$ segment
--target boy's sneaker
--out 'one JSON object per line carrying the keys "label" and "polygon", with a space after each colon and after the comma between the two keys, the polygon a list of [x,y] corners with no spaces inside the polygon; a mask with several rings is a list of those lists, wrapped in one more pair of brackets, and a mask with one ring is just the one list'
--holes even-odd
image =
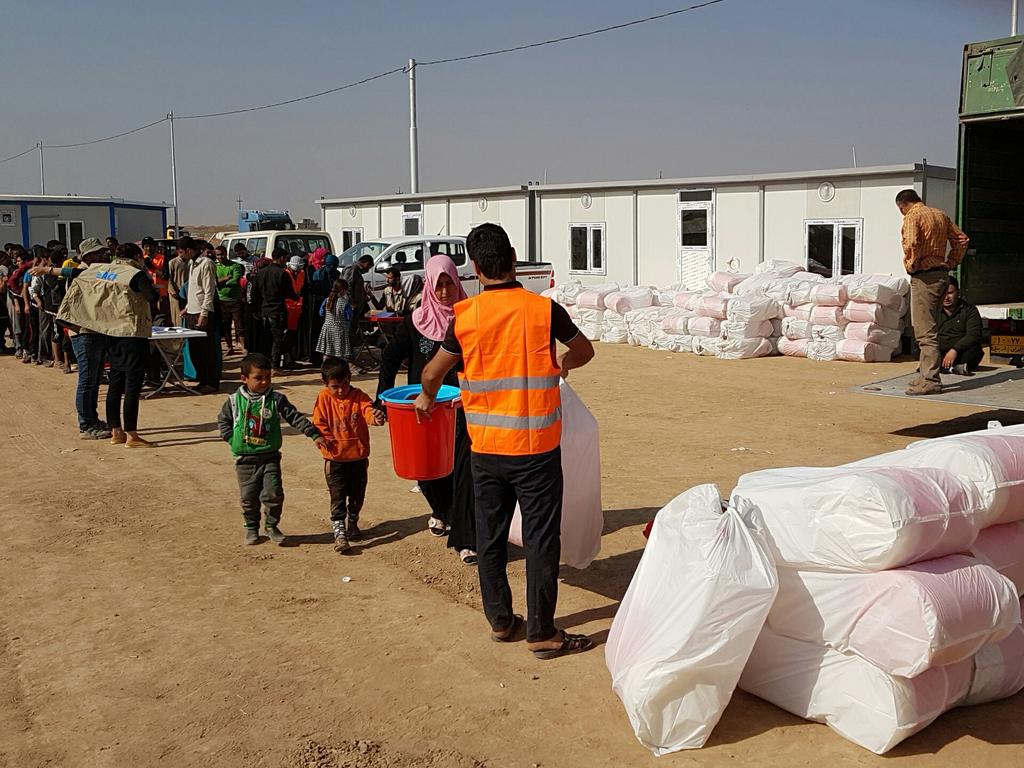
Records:
{"label": "boy's sneaker", "polygon": [[335,551],[340,553],[350,549],[350,544],[346,532],[345,523],[342,521],[334,521],[332,523],[335,545]]}
{"label": "boy's sneaker", "polygon": [[259,537],[258,530],[254,528],[247,528],[245,531],[245,536],[244,541],[245,545],[256,545],[259,541]]}
{"label": "boy's sneaker", "polygon": [[285,541],[285,536],[276,525],[270,527],[266,527],[263,532],[273,543],[279,546],[283,545]]}
{"label": "boy's sneaker", "polygon": [[361,538],[361,532],[358,526],[358,519],[349,517],[345,525],[345,530],[346,536],[349,541],[359,541]]}
{"label": "boy's sneaker", "polygon": [[952,367],[951,372],[956,375],[963,376],[970,376],[974,375],[969,371],[967,364],[963,363],[959,363],[961,364],[956,364]]}

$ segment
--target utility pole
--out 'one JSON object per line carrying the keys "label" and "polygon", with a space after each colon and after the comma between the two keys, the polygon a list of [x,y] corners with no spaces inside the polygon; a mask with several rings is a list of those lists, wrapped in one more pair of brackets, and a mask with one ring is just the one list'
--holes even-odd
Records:
{"label": "utility pole", "polygon": [[1018,0],[1012,0],[1011,15],[1011,36],[1016,36],[1018,32]]}
{"label": "utility pole", "polygon": [[179,234],[179,217],[177,188],[176,169],[174,126],[174,116],[172,111],[167,114],[170,126],[170,157],[171,161],[172,193],[174,235],[176,239]]}
{"label": "utility pole", "polygon": [[415,59],[410,58],[408,63],[409,79],[410,138],[410,193],[415,194],[419,192],[418,165],[418,147],[416,105],[416,64]]}
{"label": "utility pole", "polygon": [[45,179],[44,168],[43,147],[43,143],[41,140],[37,142],[37,147],[39,151],[40,188],[40,194],[45,196]]}
{"label": "utility pole", "polygon": [[242,209],[243,199],[242,199],[240,195],[237,200],[239,213]]}

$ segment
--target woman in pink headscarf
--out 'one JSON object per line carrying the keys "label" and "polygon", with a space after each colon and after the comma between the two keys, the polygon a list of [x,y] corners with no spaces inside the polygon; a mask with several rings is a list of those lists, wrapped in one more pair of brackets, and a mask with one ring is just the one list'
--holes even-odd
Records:
{"label": "woman in pink headscarf", "polygon": [[329,252],[326,247],[319,247],[313,251],[309,259],[310,266],[315,270],[320,270],[324,265],[325,259]]}
{"label": "woman in pink headscarf", "polygon": [[[425,283],[420,306],[408,315],[384,351],[378,381],[376,407],[383,411],[380,394],[395,385],[397,375],[403,363],[408,364],[408,384],[419,384],[424,366],[439,350],[454,319],[453,304],[467,298],[454,263],[447,255],[433,255],[426,264]],[[476,564],[476,529],[474,513],[473,486],[470,464],[470,444],[464,415],[461,409],[457,412],[454,469],[452,474],[438,480],[420,482],[419,486],[431,509],[428,529],[433,536],[448,536],[447,546],[455,550],[466,565]],[[444,383],[458,387],[456,369],[452,369]]]}

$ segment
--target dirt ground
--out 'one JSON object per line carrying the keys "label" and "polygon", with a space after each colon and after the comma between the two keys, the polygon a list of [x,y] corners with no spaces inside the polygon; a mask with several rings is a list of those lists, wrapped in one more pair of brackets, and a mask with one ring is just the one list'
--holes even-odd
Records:
{"label": "dirt ground", "polygon": [[[391,472],[387,428],[374,430],[370,486],[364,517],[368,540],[349,557],[333,553],[327,522],[327,495],[318,452],[302,435],[288,434],[284,449],[287,547],[244,547],[232,462],[214,424],[224,396],[175,396],[142,403],[141,430],[161,448],[145,453],[78,440],[73,408],[73,377],[0,359],[5,465],[0,481],[4,515],[0,574],[0,766],[279,766],[286,768],[453,766],[582,767],[655,765],[655,759],[637,743],[611,686],[601,647],[582,655],[540,663],[520,644],[491,643],[479,607],[476,573],[426,533],[427,505]],[[740,473],[768,466],[835,464],[906,445],[915,439],[983,427],[990,417],[1020,423],[1024,414],[849,394],[848,387],[908,371],[913,364],[866,365],[777,358],[732,362],[600,344],[596,361],[569,379],[600,421],[606,522],[602,554],[585,572],[564,568],[558,615],[561,626],[603,640],[643,550],[642,527],[663,503],[695,484],[715,481],[727,493]],[[743,692],[738,691],[706,748],[661,758],[658,765],[873,766],[1024,765],[1024,694],[998,704],[954,711],[882,759]],[[277,382],[308,413],[318,387],[315,374],[302,371]],[[517,606],[522,608],[523,568],[518,557],[512,567]]]}

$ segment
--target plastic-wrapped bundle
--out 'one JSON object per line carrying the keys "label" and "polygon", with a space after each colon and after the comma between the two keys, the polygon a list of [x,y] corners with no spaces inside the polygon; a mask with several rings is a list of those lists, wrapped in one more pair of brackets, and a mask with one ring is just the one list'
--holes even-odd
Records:
{"label": "plastic-wrapped bundle", "polygon": [[607,295],[604,299],[605,307],[611,311],[623,315],[630,311],[651,306],[654,302],[654,293],[652,289],[644,287],[628,287]]}
{"label": "plastic-wrapped bundle", "polygon": [[843,307],[827,306],[820,306],[813,304],[802,304],[794,306],[787,305],[784,309],[785,316],[809,321],[815,325],[822,325],[845,326],[848,322],[844,315]]}
{"label": "plastic-wrapped bundle", "polygon": [[727,319],[743,321],[760,321],[776,319],[782,316],[782,309],[778,302],[765,296],[747,296],[743,297],[733,297],[728,303],[726,310]]}
{"label": "plastic-wrapped bundle", "polygon": [[986,508],[977,487],[950,471],[929,468],[901,467],[850,466],[833,468],[804,467],[761,470],[740,476],[732,499],[747,499],[760,508],[776,562],[794,569],[846,572],[875,572],[969,550],[986,520]]}
{"label": "plastic-wrapped bundle", "polygon": [[811,339],[815,341],[826,341],[835,343],[844,339],[844,329],[838,326],[832,325],[812,325],[811,330]]}
{"label": "plastic-wrapped bundle", "polygon": [[687,291],[677,293],[673,303],[675,307],[694,311],[694,302],[702,296],[703,294],[699,292]]}
{"label": "plastic-wrapped bundle", "polygon": [[864,362],[868,363],[881,362],[887,362],[891,360],[895,348],[873,343],[851,339],[840,339],[836,344],[836,359],[853,362]]}
{"label": "plastic-wrapped bundle", "polygon": [[603,328],[600,339],[602,343],[624,344],[628,342],[628,331],[624,315],[609,310],[605,312],[603,323]]}
{"label": "plastic-wrapped bundle", "polygon": [[861,574],[779,570],[780,591],[766,622],[773,632],[799,640],[822,644],[839,651],[855,653],[890,674],[913,678],[931,668],[969,659],[988,643],[1004,639],[1021,623],[1019,598],[1012,584],[993,568],[965,555],[953,555],[887,571]]}
{"label": "plastic-wrapped bundle", "polygon": [[755,268],[755,274],[768,273],[773,273],[781,277],[789,277],[803,270],[803,265],[792,261],[772,259],[759,263]]}
{"label": "plastic-wrapped bundle", "polygon": [[798,357],[807,358],[807,347],[811,340],[805,338],[799,339],[791,339],[783,336],[778,339],[776,345],[777,351],[782,355],[793,357]]}
{"label": "plastic-wrapped bundle", "polygon": [[690,335],[688,328],[689,322],[698,315],[688,310],[676,308],[672,308],[665,313],[661,320],[660,327],[661,331],[668,334],[685,335]]}
{"label": "plastic-wrapped bundle", "polygon": [[716,356],[721,359],[747,359],[768,356],[775,354],[776,350],[775,344],[767,337],[735,337],[722,339],[719,343]]}
{"label": "plastic-wrapped bundle", "polygon": [[846,286],[835,283],[820,283],[813,286],[810,291],[810,302],[823,306],[837,306],[842,307],[849,301]]}
{"label": "plastic-wrapped bundle", "polygon": [[999,642],[988,645],[981,649],[974,658],[974,672],[969,692],[963,705],[979,705],[1010,697],[1024,689],[1024,625],[1019,625],[1008,637]]}
{"label": "plastic-wrapped bundle", "polygon": [[727,339],[746,339],[758,337],[767,338],[774,335],[775,326],[771,320],[730,320],[721,322],[721,335]]}
{"label": "plastic-wrapped bundle", "polygon": [[904,449],[872,457],[846,465],[852,467],[932,467],[950,471],[978,488],[986,510],[985,527],[1024,520],[1024,433],[1005,428],[996,430],[989,430],[922,441],[911,445]]}
{"label": "plastic-wrapped bundle", "polygon": [[881,304],[891,308],[898,308],[900,304],[898,297],[908,296],[910,291],[910,280],[905,276],[898,276],[879,274],[857,274],[840,276],[839,282],[847,286],[849,298],[853,301]]}
{"label": "plastic-wrapped bundle", "polygon": [[684,306],[686,301],[693,295],[693,292],[671,289],[660,289],[656,293],[657,304],[664,307],[671,307],[673,306],[680,307]]}
{"label": "plastic-wrapped bundle", "polygon": [[666,314],[675,310],[671,307],[651,306],[626,313],[625,318],[629,344],[635,346],[641,346],[650,347],[655,331],[660,329],[660,321]]}
{"label": "plastic-wrapped bundle", "polygon": [[807,358],[813,360],[821,362],[826,362],[835,360],[837,356],[837,347],[836,342],[810,339],[805,349]]}
{"label": "plastic-wrapped bundle", "polygon": [[614,283],[592,286],[587,286],[576,296],[576,304],[582,308],[596,310],[603,310],[607,308],[604,302],[605,298],[611,294],[619,291],[619,285]]}
{"label": "plastic-wrapped bundle", "polygon": [[781,328],[782,334],[791,340],[802,339],[810,339],[812,335],[813,324],[809,320],[805,320],[795,317],[785,317],[781,322]]}
{"label": "plastic-wrapped bundle", "polygon": [[587,309],[577,303],[577,313],[576,324],[586,339],[593,341],[598,341],[604,331],[604,320],[605,310]]}
{"label": "plastic-wrapped bundle", "polygon": [[575,305],[579,294],[585,289],[580,281],[572,281],[557,286],[558,298],[558,302],[565,305]]}
{"label": "plastic-wrapped bundle", "polygon": [[752,513],[729,508],[723,512],[717,487],[703,484],[678,496],[656,515],[643,555],[614,619],[604,653],[614,691],[623,704],[638,740],[658,756],[686,748],[699,748],[705,743],[727,706],[777,590],[775,571]]}
{"label": "plastic-wrapped bundle", "polygon": [[688,333],[694,336],[718,338],[721,334],[722,320],[714,317],[704,316],[696,316],[689,319],[687,326]]}
{"label": "plastic-wrapped bundle", "polygon": [[688,308],[703,316],[723,320],[728,317],[728,306],[733,299],[730,295],[716,294],[705,294],[694,300]]}
{"label": "plastic-wrapped bundle", "polygon": [[1019,596],[1024,596],[1024,522],[1014,522],[989,527],[982,530],[970,551],[972,556],[993,568],[1013,583]]}
{"label": "plastic-wrapped bundle", "polygon": [[551,299],[556,302],[558,298],[558,288],[549,288],[541,292],[541,296]]}
{"label": "plastic-wrapped bundle", "polygon": [[717,356],[723,340],[718,337],[710,337],[695,335],[693,337],[693,347],[692,351],[696,354],[702,356]]}
{"label": "plastic-wrapped bundle", "polygon": [[660,332],[656,332],[653,337],[650,347],[655,350],[677,353],[688,353],[693,351],[693,347],[694,337],[687,335],[673,335]]}
{"label": "plastic-wrapped bundle", "polygon": [[707,279],[707,285],[711,290],[716,292],[731,293],[733,288],[749,277],[749,275],[743,274],[737,274],[721,271],[711,273]]}
{"label": "plastic-wrapped bundle", "polygon": [[901,340],[901,333],[897,330],[869,323],[849,323],[845,329],[845,335],[847,339],[869,342],[894,349],[900,346]]}
{"label": "plastic-wrapped bundle", "polygon": [[846,654],[818,645],[780,636],[766,627],[762,630],[739,683],[742,689],[802,718],[826,724],[844,738],[877,754],[884,754],[902,741],[923,729],[945,712],[963,703],[971,686],[974,664],[971,660],[943,667],[935,667],[912,679],[889,675],[855,654]]}
{"label": "plastic-wrapped bundle", "polygon": [[879,304],[851,301],[843,308],[842,313],[848,322],[855,323],[868,323],[892,329],[900,329],[902,315],[899,310],[888,308]]}

